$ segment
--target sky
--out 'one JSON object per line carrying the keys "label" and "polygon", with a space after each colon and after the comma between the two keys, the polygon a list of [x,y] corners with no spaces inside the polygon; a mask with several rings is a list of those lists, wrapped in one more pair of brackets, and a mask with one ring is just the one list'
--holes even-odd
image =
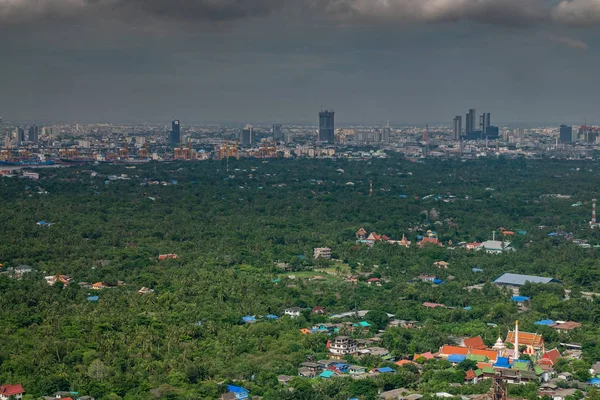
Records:
{"label": "sky", "polygon": [[335,109],[337,124],[380,124],[389,121],[396,124],[450,123],[455,115],[464,115],[471,108],[492,113],[492,123],[593,123],[600,124],[598,97],[600,90],[600,0],[0,0],[0,116],[9,121],[164,122],[179,118],[184,123],[317,123],[320,109]]}

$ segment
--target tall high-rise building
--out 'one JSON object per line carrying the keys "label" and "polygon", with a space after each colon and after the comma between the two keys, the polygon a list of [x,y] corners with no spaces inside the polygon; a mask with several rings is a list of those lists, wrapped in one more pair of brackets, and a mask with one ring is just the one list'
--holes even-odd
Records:
{"label": "tall high-rise building", "polygon": [[481,114],[480,119],[479,129],[482,133],[486,133],[487,131],[490,126],[490,122],[491,114],[489,113],[485,113]]}
{"label": "tall high-rise building", "polygon": [[560,127],[560,131],[559,138],[560,143],[571,143],[573,140],[573,133],[572,126],[561,125]]}
{"label": "tall high-rise building", "polygon": [[170,145],[175,146],[179,145],[181,138],[181,131],[180,122],[179,120],[176,120],[172,121],[172,126],[170,138]]}
{"label": "tall high-rise building", "polygon": [[470,129],[466,132],[467,134],[477,130],[477,117],[476,110],[474,109],[470,109],[468,115],[468,120],[467,125]]}
{"label": "tall high-rise building", "polygon": [[283,140],[284,137],[283,132],[282,125],[280,124],[275,124],[272,126],[272,130],[273,138],[275,142]]}
{"label": "tall high-rise building", "polygon": [[462,116],[459,115],[454,118],[454,140],[459,140],[462,134]]}
{"label": "tall high-rise building", "polygon": [[391,133],[391,128],[388,121],[386,124],[386,126],[382,129],[381,134],[381,141],[386,143],[390,141]]}
{"label": "tall high-rise building", "polygon": [[335,112],[333,111],[326,110],[319,113],[319,131],[318,140],[321,142],[326,142],[334,145],[335,137],[334,133],[335,129],[334,118]]}
{"label": "tall high-rise building", "polygon": [[19,127],[17,131],[17,141],[18,143],[22,143],[25,142],[25,132],[24,128]]}
{"label": "tall high-rise building", "polygon": [[240,135],[240,144],[245,146],[252,145],[254,142],[254,135],[253,126],[248,124],[244,128],[241,132]]}
{"label": "tall high-rise building", "polygon": [[473,130],[472,127],[469,113],[468,112],[465,116],[465,135],[467,135]]}
{"label": "tall high-rise building", "polygon": [[36,143],[38,142],[39,134],[39,129],[37,125],[34,125],[30,127],[28,131],[28,140],[31,142]]}

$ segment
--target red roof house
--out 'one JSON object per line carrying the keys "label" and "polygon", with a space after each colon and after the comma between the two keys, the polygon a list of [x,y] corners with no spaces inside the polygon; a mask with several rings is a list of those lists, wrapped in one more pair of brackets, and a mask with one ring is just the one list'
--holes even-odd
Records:
{"label": "red roof house", "polygon": [[484,343],[481,337],[482,336],[475,336],[477,337],[469,338],[464,340],[464,347],[470,348],[473,349],[478,349],[482,350],[487,349],[487,347]]}
{"label": "red roof house", "polygon": [[23,389],[21,384],[16,384],[14,385],[9,384],[1,386],[0,387],[0,399],[7,399],[12,396],[16,396],[21,395],[25,392]]}

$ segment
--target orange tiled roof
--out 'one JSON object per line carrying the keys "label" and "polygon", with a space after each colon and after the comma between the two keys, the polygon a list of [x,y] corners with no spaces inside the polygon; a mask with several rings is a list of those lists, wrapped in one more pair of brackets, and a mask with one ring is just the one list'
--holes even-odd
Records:
{"label": "orange tiled roof", "polygon": [[[518,339],[519,345],[532,346],[530,347],[539,348],[543,347],[544,343],[543,336],[540,334],[523,332],[519,332]],[[507,337],[506,342],[515,343],[515,331],[509,331]]]}
{"label": "orange tiled roof", "polygon": [[469,338],[464,340],[464,346],[473,349],[487,349],[487,347],[484,343],[481,337],[482,336],[475,336],[477,337]]}
{"label": "orange tiled roof", "polygon": [[409,364],[415,364],[412,361],[408,360],[400,360],[395,363],[396,365],[401,366]]}
{"label": "orange tiled roof", "polygon": [[493,367],[493,363],[489,363],[479,362],[477,364],[478,369],[482,369],[487,367],[491,368]]}
{"label": "orange tiled roof", "polygon": [[476,378],[476,376],[475,372],[471,369],[465,373],[465,380],[471,380]]}
{"label": "orange tiled roof", "polygon": [[307,334],[311,334],[311,331],[310,330],[306,328],[304,328],[300,329],[300,331],[301,333],[306,335]]}
{"label": "orange tiled roof", "polygon": [[468,348],[464,347],[454,346],[448,345],[444,345],[440,350],[440,355],[453,355],[451,354],[465,355],[465,357],[468,353]]}
{"label": "orange tiled roof", "polygon": [[427,353],[419,354],[415,354],[413,358],[415,360],[416,360],[422,357],[428,360],[429,359],[433,359],[434,357],[432,353],[430,352],[425,352]]}
{"label": "orange tiled roof", "polygon": [[497,352],[493,350],[481,349],[471,349],[471,354],[475,355],[479,355],[487,357],[489,360],[493,361],[497,360]]}

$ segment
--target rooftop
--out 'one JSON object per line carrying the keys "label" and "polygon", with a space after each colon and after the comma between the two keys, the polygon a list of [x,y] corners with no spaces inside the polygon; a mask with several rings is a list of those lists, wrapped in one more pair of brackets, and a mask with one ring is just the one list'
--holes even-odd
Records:
{"label": "rooftop", "polygon": [[537,283],[541,283],[546,284],[552,282],[558,282],[553,278],[543,277],[527,275],[523,275],[510,273],[506,273],[499,277],[493,283],[506,285],[523,286],[526,282]]}

